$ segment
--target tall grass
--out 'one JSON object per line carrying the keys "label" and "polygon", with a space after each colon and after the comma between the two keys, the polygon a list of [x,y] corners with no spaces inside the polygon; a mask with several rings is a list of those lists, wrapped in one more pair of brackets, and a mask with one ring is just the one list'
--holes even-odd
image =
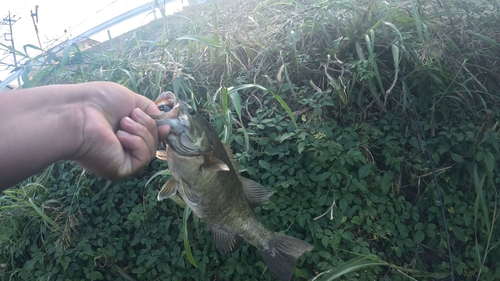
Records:
{"label": "tall grass", "polygon": [[[308,132],[308,123],[343,118],[348,111],[355,110],[360,123],[381,120],[387,112],[407,111],[411,97],[429,121],[433,136],[440,123],[453,125],[455,119],[470,119],[480,123],[488,113],[498,118],[499,95],[497,90],[499,78],[500,36],[496,11],[500,8],[496,1],[343,1],[318,0],[268,1],[214,1],[205,5],[186,9],[180,14],[169,16],[118,38],[112,38],[94,49],[82,51],[75,45],[69,46],[59,55],[48,52],[44,61],[41,56],[30,58],[27,51],[38,47],[25,45],[24,52],[3,47],[33,61],[23,74],[23,88],[58,83],[73,83],[100,80],[117,82],[152,99],[164,90],[171,90],[181,98],[187,100],[210,118],[227,144],[233,143],[236,135],[242,134],[246,156],[258,153],[250,144],[257,138],[248,125],[262,108],[284,112],[297,135]],[[76,219],[75,209],[70,209],[63,220],[56,214],[64,204],[59,199],[51,199],[43,184],[38,181],[6,191],[0,199],[3,227],[2,240],[18,244],[10,236],[29,235],[27,229],[43,226],[64,237],[69,237]],[[492,153],[474,151],[474,166],[468,168],[475,197],[474,212],[475,261],[477,265],[476,280],[484,275],[491,254],[498,249],[498,192],[496,187],[495,158]],[[413,276],[420,274],[429,278],[445,278],[442,272],[430,273],[399,265],[400,257],[391,257],[391,262],[370,255],[354,258],[327,271],[316,280],[332,280],[360,268],[389,267]],[[186,227],[189,211],[186,207],[184,214],[184,229],[185,253],[190,263],[195,264]],[[13,217],[24,216],[28,222],[21,227]],[[75,192],[70,204],[76,204],[79,192]],[[496,130],[490,124],[484,131]]]}

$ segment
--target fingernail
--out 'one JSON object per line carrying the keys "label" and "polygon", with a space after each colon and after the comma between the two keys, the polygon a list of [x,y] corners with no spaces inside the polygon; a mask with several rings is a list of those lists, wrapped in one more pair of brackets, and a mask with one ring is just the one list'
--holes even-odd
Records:
{"label": "fingernail", "polygon": [[134,125],[137,123],[135,121],[127,116],[128,117],[125,117],[126,122],[130,124],[130,125]]}
{"label": "fingernail", "polygon": [[125,136],[130,136],[130,134],[124,131],[120,130],[118,130],[117,133],[119,135],[124,136],[127,137]]}

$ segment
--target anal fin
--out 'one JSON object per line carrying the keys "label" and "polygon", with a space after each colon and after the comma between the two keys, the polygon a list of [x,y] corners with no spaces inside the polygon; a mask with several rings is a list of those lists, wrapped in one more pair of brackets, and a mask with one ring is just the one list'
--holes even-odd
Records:
{"label": "anal fin", "polygon": [[238,250],[241,246],[244,240],[242,236],[232,234],[217,227],[211,226],[211,232],[214,243],[218,251],[222,254],[228,255],[233,253]]}

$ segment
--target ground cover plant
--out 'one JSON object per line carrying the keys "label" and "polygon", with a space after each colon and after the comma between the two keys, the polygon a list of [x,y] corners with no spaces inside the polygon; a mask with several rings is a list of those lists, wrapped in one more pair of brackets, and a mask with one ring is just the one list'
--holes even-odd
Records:
{"label": "ground cover plant", "polygon": [[[270,228],[307,241],[316,247],[298,260],[295,280],[421,280],[450,279],[450,264],[441,210],[427,149],[430,151],[443,199],[455,278],[462,280],[499,280],[500,274],[498,187],[500,180],[499,85],[500,36],[497,1],[329,1],[311,0],[289,1],[234,1],[217,1],[187,9],[181,13],[163,18],[84,52],[70,45],[60,57],[49,53],[44,64],[25,71],[23,87],[102,80],[117,82],[152,99],[169,89],[207,117],[234,152],[242,174],[265,185],[275,192],[268,202],[254,209],[261,220]],[[208,228],[179,203],[155,200],[160,187],[168,178],[167,164],[157,159],[136,175],[113,183],[97,178],[70,162],[55,163],[44,172],[3,193],[0,199],[0,271],[2,280],[273,280],[256,250],[247,244],[231,256],[222,256],[215,250]]]}

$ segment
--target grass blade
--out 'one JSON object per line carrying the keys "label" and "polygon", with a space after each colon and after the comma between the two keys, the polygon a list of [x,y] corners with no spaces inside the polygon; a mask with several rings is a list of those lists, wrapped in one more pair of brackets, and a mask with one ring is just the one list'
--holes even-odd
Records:
{"label": "grass blade", "polygon": [[184,208],[183,223],[183,229],[184,243],[184,247],[186,255],[186,256],[191,264],[197,268],[197,265],[192,254],[190,245],[189,240],[187,228],[187,220],[191,213],[191,209],[187,206]]}
{"label": "grass blade", "polygon": [[393,60],[395,71],[394,78],[393,82],[390,87],[386,92],[384,103],[384,105],[387,101],[387,98],[396,84],[396,83],[398,79],[399,67],[400,57],[400,53],[399,48],[395,45],[397,44],[392,44],[392,50]]}
{"label": "grass blade", "polygon": [[159,176],[164,175],[171,175],[171,174],[170,170],[161,170],[157,172],[152,176],[150,178],[146,183],[145,186],[146,186],[154,179]]}
{"label": "grass blade", "polygon": [[57,231],[59,230],[59,226],[50,218],[36,205],[32,198],[28,198],[30,199],[28,200],[31,206],[35,211],[42,219],[45,224],[50,227],[52,231]]}
{"label": "grass blade", "polygon": [[258,84],[245,84],[238,86],[229,88],[229,91],[236,91],[248,89],[253,88],[257,88],[267,93],[271,93],[275,99],[279,102],[281,106],[285,109],[289,116],[296,129],[298,129],[298,126],[291,110],[285,101],[278,95],[264,87]]}
{"label": "grass blade", "polygon": [[498,48],[500,48],[500,44],[498,42],[491,38],[481,34],[469,30],[468,29],[467,34],[471,35],[484,42],[488,43],[497,47]]}
{"label": "grass blade", "polygon": [[415,20],[416,28],[419,39],[422,43],[424,41],[423,38],[422,25],[419,12],[418,13],[418,8],[414,1],[413,3],[412,1],[412,14]]}
{"label": "grass blade", "polygon": [[403,37],[400,31],[393,23],[387,22],[382,22],[386,25],[392,28],[398,35],[400,38],[402,44],[403,41]]}
{"label": "grass blade", "polygon": [[354,258],[347,262],[337,267],[331,269],[315,277],[310,281],[330,281],[340,277],[350,272],[363,268],[377,266],[386,265],[388,264],[384,262],[375,257],[371,257],[371,256],[361,256]]}
{"label": "grass blade", "polygon": [[[225,123],[226,123],[224,131],[224,143],[228,145],[232,142],[232,116],[233,116],[230,109],[226,109],[224,116],[225,116]],[[248,148],[247,146],[247,150],[248,152]]]}
{"label": "grass blade", "polygon": [[231,100],[236,111],[240,122],[241,125],[242,123],[242,128],[244,136],[246,148],[247,153],[248,153],[250,149],[249,138],[245,128],[244,129],[243,124],[241,110],[241,99],[239,95],[238,90],[235,90],[235,88],[233,88],[229,90],[229,95],[231,98]]}
{"label": "grass blade", "polygon": [[229,94],[228,93],[228,89],[224,87],[222,90],[222,111],[225,112],[227,111],[228,107],[228,98]]}
{"label": "grass blade", "polygon": [[191,35],[185,35],[187,36],[182,36],[176,39],[177,40],[188,40],[197,41],[213,47],[220,48],[221,46],[219,42],[203,37]]}

